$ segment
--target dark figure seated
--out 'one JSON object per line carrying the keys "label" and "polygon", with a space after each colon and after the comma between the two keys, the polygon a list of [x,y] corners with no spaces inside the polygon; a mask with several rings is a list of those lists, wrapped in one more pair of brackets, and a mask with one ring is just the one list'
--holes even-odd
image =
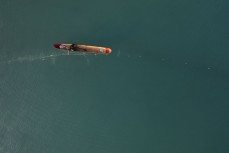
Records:
{"label": "dark figure seated", "polygon": [[86,51],[86,49],[84,49],[80,48],[77,44],[73,44],[71,45],[69,50],[72,51]]}

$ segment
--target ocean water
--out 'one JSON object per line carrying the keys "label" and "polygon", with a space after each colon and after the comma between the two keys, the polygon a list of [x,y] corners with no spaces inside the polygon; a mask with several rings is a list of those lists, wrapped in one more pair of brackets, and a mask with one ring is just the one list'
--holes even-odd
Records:
{"label": "ocean water", "polygon": [[[52,1],[48,0],[32,1],[0,0],[0,134],[0,153],[140,153],[224,153],[229,152],[229,112],[229,52],[229,19],[229,1],[223,0],[176,0],[172,1],[166,0],[138,1],[104,0],[92,1],[80,0]],[[73,54],[69,55],[52,47],[53,43],[76,43],[110,47],[114,51],[109,55],[93,55]]]}

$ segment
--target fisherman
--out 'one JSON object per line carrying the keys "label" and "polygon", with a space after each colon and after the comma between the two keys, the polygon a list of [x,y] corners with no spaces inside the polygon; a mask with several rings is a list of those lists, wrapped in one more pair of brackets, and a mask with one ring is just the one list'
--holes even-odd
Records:
{"label": "fisherman", "polygon": [[77,51],[78,49],[78,48],[77,44],[72,44],[69,49],[71,51]]}
{"label": "fisherman", "polygon": [[72,44],[69,49],[71,51],[88,51],[85,49],[80,48],[77,44]]}

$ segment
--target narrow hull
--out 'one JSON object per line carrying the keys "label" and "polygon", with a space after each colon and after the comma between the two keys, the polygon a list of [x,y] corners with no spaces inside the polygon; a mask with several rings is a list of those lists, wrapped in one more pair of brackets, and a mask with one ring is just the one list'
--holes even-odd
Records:
{"label": "narrow hull", "polygon": [[109,48],[104,47],[92,46],[85,45],[71,44],[54,44],[54,46],[55,48],[69,51],[82,52],[87,53],[102,54],[109,54],[113,51]]}

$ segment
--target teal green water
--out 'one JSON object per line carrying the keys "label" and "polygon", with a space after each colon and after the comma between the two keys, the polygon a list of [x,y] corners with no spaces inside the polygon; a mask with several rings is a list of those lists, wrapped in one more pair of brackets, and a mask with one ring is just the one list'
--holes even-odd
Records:
{"label": "teal green water", "polygon": [[[229,1],[223,0],[205,0],[201,1],[193,0],[176,0],[132,1],[110,0],[86,1],[80,0],[52,1],[48,0],[32,1],[0,0],[0,111],[0,153],[126,153],[224,153],[229,152],[229,115],[228,111],[229,105],[229,52],[229,19]],[[67,43],[77,42],[83,44],[112,47],[113,51],[109,56],[97,55],[70,55],[52,48],[52,44],[60,42]]]}

